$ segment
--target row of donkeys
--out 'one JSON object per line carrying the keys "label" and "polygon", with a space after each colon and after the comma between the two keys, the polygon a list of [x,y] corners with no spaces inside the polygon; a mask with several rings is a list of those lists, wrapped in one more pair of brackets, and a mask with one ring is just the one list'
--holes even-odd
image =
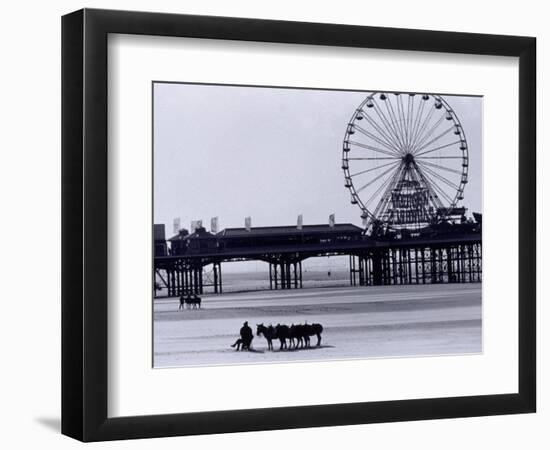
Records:
{"label": "row of donkeys", "polygon": [[275,326],[270,325],[266,326],[263,324],[257,324],[257,336],[262,336],[267,340],[268,346],[268,350],[273,350],[273,345],[272,341],[278,339],[280,343],[279,349],[303,348],[310,346],[310,337],[317,336],[317,346],[321,346],[321,335],[323,331],[323,326],[319,323],[291,325],[292,326],[278,324]]}

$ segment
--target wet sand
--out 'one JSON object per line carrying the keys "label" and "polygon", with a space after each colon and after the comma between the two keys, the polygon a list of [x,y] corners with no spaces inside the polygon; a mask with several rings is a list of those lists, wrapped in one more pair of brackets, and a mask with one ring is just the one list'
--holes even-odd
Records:
{"label": "wet sand", "polygon": [[[201,310],[178,310],[179,299],[156,299],[154,305],[154,367],[243,364],[360,358],[400,357],[478,353],[482,352],[482,329],[481,284],[324,288],[282,291],[269,291],[203,296]],[[275,351],[268,351],[265,338],[254,336],[252,352],[238,352],[229,347],[238,336],[238,331],[244,320],[248,320],[255,334],[257,323],[272,324],[322,323],[324,329],[321,346],[317,348],[313,337],[311,349],[285,350],[279,351],[279,342],[274,343]]]}

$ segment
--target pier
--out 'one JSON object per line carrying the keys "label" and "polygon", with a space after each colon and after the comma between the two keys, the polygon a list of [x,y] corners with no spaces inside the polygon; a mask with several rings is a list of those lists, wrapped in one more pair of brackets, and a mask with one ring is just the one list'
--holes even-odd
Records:
{"label": "pier", "polygon": [[[414,234],[406,233],[375,237],[366,235],[363,229],[352,224],[316,225],[244,228],[229,228],[213,234],[201,227],[190,234],[185,230],[168,240],[164,240],[164,225],[155,225],[155,252],[154,261],[156,294],[159,287],[165,288],[168,296],[175,296],[204,293],[206,287],[211,287],[214,293],[223,294],[222,263],[236,261],[262,261],[268,264],[270,290],[303,288],[302,263],[307,258],[340,255],[349,256],[349,286],[369,286],[456,283],[476,283],[482,281],[482,260],[481,223],[468,223],[431,227]],[[206,281],[203,272],[209,265],[213,275],[211,280]]]}

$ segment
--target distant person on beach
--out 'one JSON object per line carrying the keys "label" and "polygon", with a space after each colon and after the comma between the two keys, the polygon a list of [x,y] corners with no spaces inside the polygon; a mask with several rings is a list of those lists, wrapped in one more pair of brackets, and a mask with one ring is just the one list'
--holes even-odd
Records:
{"label": "distant person on beach", "polygon": [[240,350],[250,350],[251,346],[251,343],[253,339],[253,332],[246,320],[240,330],[240,338],[230,347],[237,347],[237,351]]}
{"label": "distant person on beach", "polygon": [[181,295],[179,299],[179,305],[178,310],[180,310],[184,309],[185,300],[184,295]]}
{"label": "distant person on beach", "polygon": [[243,322],[243,326],[240,330],[240,334],[241,338],[245,344],[246,348],[249,348],[252,340],[253,338],[253,332],[247,321]]}

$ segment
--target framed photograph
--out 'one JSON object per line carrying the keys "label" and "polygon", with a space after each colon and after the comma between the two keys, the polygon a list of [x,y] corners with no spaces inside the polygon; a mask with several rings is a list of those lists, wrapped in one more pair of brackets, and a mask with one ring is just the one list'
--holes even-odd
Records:
{"label": "framed photograph", "polygon": [[62,243],[62,433],[83,441],[93,441],[536,412],[535,218],[536,38],[309,23],[84,9],[62,18]]}

